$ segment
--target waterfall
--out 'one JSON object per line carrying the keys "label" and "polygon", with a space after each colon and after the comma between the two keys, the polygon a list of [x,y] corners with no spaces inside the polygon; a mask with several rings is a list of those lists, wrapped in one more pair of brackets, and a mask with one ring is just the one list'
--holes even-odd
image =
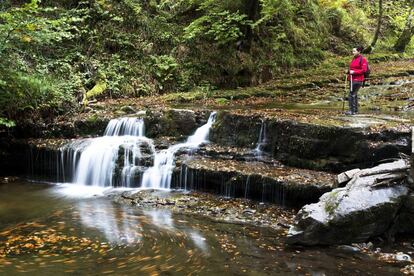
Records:
{"label": "waterfall", "polygon": [[[74,182],[78,184],[100,186],[108,187],[109,186],[117,186],[130,187],[130,180],[133,175],[132,173],[138,168],[139,160],[143,155],[141,151],[145,144],[152,149],[152,141],[144,137],[128,136],[105,136],[103,137],[95,138],[82,152],[76,167],[76,172],[74,178]],[[119,183],[116,183],[118,175],[120,175]]]}
{"label": "waterfall", "polygon": [[[167,149],[156,152],[153,140],[144,136],[144,120],[139,118],[123,118],[111,120],[108,124],[102,137],[76,140],[60,149],[60,158],[63,180],[82,185],[88,185],[102,187],[137,187],[161,189],[169,189],[173,170],[175,166],[175,154],[181,150],[195,150],[203,143],[208,142],[209,131],[215,119],[214,111],[210,116],[207,123],[197,129],[185,142],[171,146]],[[150,168],[147,164],[153,164]]]}
{"label": "waterfall", "polygon": [[104,133],[105,136],[123,136],[127,135],[132,136],[140,136],[138,137],[144,136],[144,122],[142,119],[138,118],[134,118],[126,117],[127,118],[114,119],[109,122]]}
{"label": "waterfall", "polygon": [[170,189],[172,173],[175,166],[175,154],[180,150],[185,149],[194,150],[198,148],[202,143],[208,142],[208,137],[210,129],[215,120],[216,114],[215,112],[212,112],[206,124],[198,128],[192,136],[188,137],[187,141],[183,143],[177,144],[170,147],[155,154],[154,163],[153,167],[148,168],[145,172],[143,176],[142,183],[141,187],[145,188],[164,189]]}
{"label": "waterfall", "polygon": [[70,181],[78,184],[105,187],[112,187],[116,186],[131,187],[131,181],[135,176],[143,157],[146,151],[153,154],[155,150],[152,140],[144,137],[144,121],[140,118],[121,118],[110,121],[102,137],[90,139],[77,140],[61,148],[61,154],[62,168],[66,175],[72,176]]}
{"label": "waterfall", "polygon": [[264,120],[262,120],[261,123],[261,127],[257,144],[256,148],[254,150],[255,155],[260,158],[261,157],[262,157],[264,145],[265,147],[267,143],[266,130],[266,124]]}

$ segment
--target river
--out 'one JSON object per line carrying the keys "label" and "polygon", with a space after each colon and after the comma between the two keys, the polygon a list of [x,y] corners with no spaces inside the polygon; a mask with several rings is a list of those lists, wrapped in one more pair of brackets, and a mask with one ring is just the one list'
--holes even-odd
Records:
{"label": "river", "polygon": [[25,272],[35,275],[103,275],[108,274],[127,275],[346,275],[391,275],[399,273],[399,268],[384,264],[361,253],[352,253],[329,247],[293,248],[284,245],[282,233],[273,229],[243,224],[217,222],[203,217],[175,214],[168,210],[141,208],[116,204],[104,196],[73,196],[67,193],[67,186],[50,183],[31,182],[19,179],[0,185],[0,274],[13,275]]}

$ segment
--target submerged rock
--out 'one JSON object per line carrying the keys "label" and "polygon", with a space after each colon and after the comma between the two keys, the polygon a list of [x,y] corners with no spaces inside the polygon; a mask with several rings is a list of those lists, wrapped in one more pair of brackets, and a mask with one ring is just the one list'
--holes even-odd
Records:
{"label": "submerged rock", "polygon": [[293,244],[315,245],[346,244],[365,241],[370,238],[384,234],[394,227],[403,206],[410,191],[405,180],[401,178],[401,171],[405,171],[410,167],[403,159],[395,162],[380,165],[371,169],[360,170],[344,188],[338,188],[322,195],[318,203],[304,206],[298,213],[293,226],[289,230],[287,242]]}
{"label": "submerged rock", "polygon": [[293,210],[281,207],[276,205],[259,203],[243,199],[230,199],[197,192],[184,193],[176,191],[170,192],[158,190],[141,190],[139,191],[129,191],[121,192],[113,191],[106,195],[115,202],[119,204],[133,205],[137,207],[148,208],[168,209],[176,213],[183,214],[191,214],[208,218],[217,221],[224,221],[232,223],[246,223],[255,225],[268,226],[277,229],[282,229],[287,232],[286,226],[292,222],[293,216]]}

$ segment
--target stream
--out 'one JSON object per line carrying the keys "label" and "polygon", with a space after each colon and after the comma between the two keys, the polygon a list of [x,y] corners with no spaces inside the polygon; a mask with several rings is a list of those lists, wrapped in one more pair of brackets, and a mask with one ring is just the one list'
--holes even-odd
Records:
{"label": "stream", "polygon": [[283,242],[283,233],[273,229],[248,225],[217,222],[203,217],[175,214],[168,210],[122,206],[113,203],[105,197],[95,196],[72,196],[68,194],[65,185],[51,183],[31,182],[19,179],[0,185],[0,274],[13,275],[25,272],[35,275],[55,275],[59,274],[80,275],[130,274],[134,275],[340,275],[391,275],[399,273],[399,268],[378,261],[364,254],[344,251],[333,247],[295,248],[285,246]]}

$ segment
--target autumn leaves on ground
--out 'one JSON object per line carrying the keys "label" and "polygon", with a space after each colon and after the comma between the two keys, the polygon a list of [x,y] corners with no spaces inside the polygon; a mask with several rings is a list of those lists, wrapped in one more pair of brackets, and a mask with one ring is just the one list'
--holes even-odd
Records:
{"label": "autumn leaves on ground", "polygon": [[[334,58],[334,57],[312,69],[298,70],[255,87],[228,90],[198,91],[169,94],[162,96],[158,96],[138,98],[97,100],[90,103],[88,107],[74,117],[85,119],[104,116],[124,115],[131,111],[136,111],[154,108],[186,108],[196,110],[202,109],[217,110],[228,110],[235,113],[294,120],[300,122],[323,124],[343,125],[347,123],[350,118],[344,118],[343,113],[349,107],[346,99],[348,86],[345,82],[343,73],[351,57]],[[377,117],[381,119],[386,115],[394,115],[395,118],[387,118],[384,123],[374,127],[398,127],[402,128],[412,121],[412,112],[414,108],[414,96],[413,92],[414,80],[414,59],[407,58],[385,57],[386,61],[380,61],[382,56],[373,55],[370,64],[372,73],[367,87],[360,90],[361,115],[373,119]],[[66,121],[68,117],[56,118]]]}

